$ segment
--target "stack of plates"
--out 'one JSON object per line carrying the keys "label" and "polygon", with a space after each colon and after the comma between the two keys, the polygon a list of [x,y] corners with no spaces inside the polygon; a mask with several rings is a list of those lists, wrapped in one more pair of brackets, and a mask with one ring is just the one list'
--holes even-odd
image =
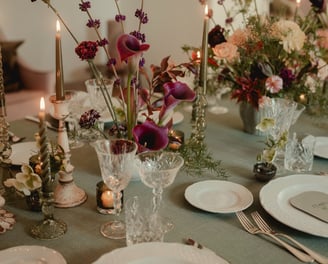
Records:
{"label": "stack of plates", "polygon": [[309,191],[319,191],[328,194],[328,177],[314,175],[299,174],[281,177],[271,181],[262,188],[259,196],[261,204],[266,211],[279,221],[295,229],[314,235],[328,238],[328,224],[302,211],[297,209],[290,204],[289,200],[299,194]]}

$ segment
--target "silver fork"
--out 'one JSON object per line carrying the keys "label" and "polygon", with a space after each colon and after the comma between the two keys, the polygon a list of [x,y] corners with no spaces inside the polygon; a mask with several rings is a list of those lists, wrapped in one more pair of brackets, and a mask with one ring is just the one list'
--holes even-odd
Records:
{"label": "silver fork", "polygon": [[314,262],[314,259],[308,255],[297,249],[293,247],[287,243],[283,241],[271,233],[265,232],[256,227],[247,217],[242,211],[236,213],[236,215],[242,225],[246,231],[252,234],[261,234],[269,236],[277,242],[292,254],[296,257],[303,262],[309,263],[310,262]]}
{"label": "silver fork", "polygon": [[284,237],[286,238],[296,245],[301,249],[312,257],[319,263],[324,264],[328,264],[328,258],[319,254],[316,252],[305,246],[291,237],[285,234],[274,231],[265,221],[257,211],[250,214],[260,229],[265,232],[268,232],[274,235]]}

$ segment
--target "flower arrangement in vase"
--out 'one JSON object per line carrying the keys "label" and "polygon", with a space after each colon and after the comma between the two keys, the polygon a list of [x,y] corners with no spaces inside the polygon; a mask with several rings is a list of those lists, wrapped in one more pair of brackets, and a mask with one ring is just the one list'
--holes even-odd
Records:
{"label": "flower arrangement in vase", "polygon": [[[209,33],[209,65],[216,72],[218,80],[231,88],[231,98],[240,103],[247,103],[257,110],[266,97],[275,98],[287,98],[291,100],[300,101],[307,105],[319,104],[324,108],[327,104],[328,99],[322,100],[324,80],[328,78],[328,68],[327,64],[328,58],[327,39],[328,33],[328,20],[325,12],[326,8],[325,1],[318,1],[310,0],[312,6],[306,16],[302,17],[296,13],[292,20],[279,17],[259,14],[255,1],[234,1],[234,6],[232,10],[228,10],[225,5],[225,0],[216,2],[226,14],[225,26],[215,24]],[[235,28],[233,23],[237,16],[242,17],[242,27]]]}
{"label": "flower arrangement in vase", "polygon": [[[52,9],[72,36],[76,43],[75,51],[81,60],[87,61],[97,83],[101,89],[109,112],[112,118],[114,124],[111,130],[115,132],[117,137],[125,137],[130,140],[134,140],[138,145],[139,151],[164,149],[169,143],[169,131],[173,124],[172,119],[173,109],[182,101],[187,101],[192,102],[195,98],[195,94],[193,90],[189,88],[187,84],[177,80],[177,76],[183,76],[187,69],[191,70],[192,65],[188,63],[184,63],[176,65],[171,62],[168,56],[161,61],[160,66],[151,65],[151,70],[152,76],[149,76],[148,69],[144,68],[145,62],[143,55],[150,47],[146,42],[146,35],[141,31],[141,27],[148,22],[148,16],[143,8],[144,4],[142,0],[140,7],[135,13],[138,22],[138,26],[136,30],[128,34],[124,33],[118,37],[117,44],[117,50],[120,57],[121,63],[126,63],[127,69],[127,80],[125,84],[123,80],[117,73],[115,67],[117,60],[111,57],[107,49],[109,43],[107,39],[102,37],[99,29],[101,25],[100,20],[96,19],[91,16],[91,2],[80,0],[79,8],[88,18],[87,27],[94,29],[98,38],[94,40],[78,41],[53,5],[47,0],[41,0]],[[105,88],[104,77],[94,62],[95,57],[102,48],[107,57],[107,65],[114,74],[113,87],[112,95]],[[123,22],[127,17],[120,12],[118,0],[114,0],[118,13],[115,17],[116,22],[120,24],[124,30]],[[137,122],[141,115],[145,121],[139,124]],[[118,103],[114,105],[113,100]],[[140,80],[143,75],[143,82]]]}

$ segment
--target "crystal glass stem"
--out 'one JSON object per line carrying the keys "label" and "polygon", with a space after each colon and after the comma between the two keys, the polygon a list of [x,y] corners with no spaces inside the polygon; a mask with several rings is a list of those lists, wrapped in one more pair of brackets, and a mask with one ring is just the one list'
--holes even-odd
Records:
{"label": "crystal glass stem", "polygon": [[157,187],[159,188],[153,188],[152,193],[153,191],[153,211],[154,213],[158,213],[159,212],[162,201],[162,198],[163,188]]}
{"label": "crystal glass stem", "polygon": [[[32,226],[31,230],[31,235],[35,238],[43,240],[57,239],[66,233],[67,229],[67,225],[62,221],[54,218],[54,191],[48,191],[45,189],[41,193],[42,211],[44,219],[36,225]],[[52,182],[48,183],[52,185]]]}

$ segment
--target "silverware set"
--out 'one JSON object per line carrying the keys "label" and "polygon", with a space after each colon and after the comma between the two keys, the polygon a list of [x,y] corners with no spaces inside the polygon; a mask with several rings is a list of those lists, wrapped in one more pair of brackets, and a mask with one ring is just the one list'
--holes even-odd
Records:
{"label": "silverware set", "polygon": [[[311,263],[315,261],[321,264],[328,264],[328,258],[317,253],[312,250],[289,236],[285,234],[274,231],[265,221],[258,212],[251,213],[251,216],[255,223],[255,224],[246,216],[244,212],[237,212],[236,215],[241,224],[248,233],[252,234],[256,234],[268,236],[278,243],[296,257],[301,261],[307,263]],[[279,238],[279,236],[289,240],[292,244],[292,245]]]}

